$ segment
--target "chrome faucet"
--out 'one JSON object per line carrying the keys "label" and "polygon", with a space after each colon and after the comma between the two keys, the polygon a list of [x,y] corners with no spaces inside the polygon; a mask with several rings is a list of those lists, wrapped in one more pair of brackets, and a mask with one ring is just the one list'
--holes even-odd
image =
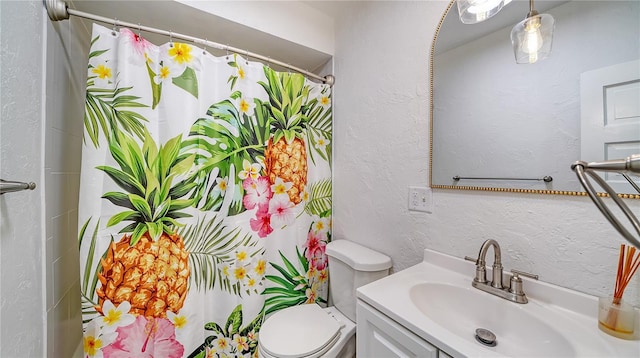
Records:
{"label": "chrome faucet", "polygon": [[502,277],[503,273],[503,267],[501,263],[501,252],[499,244],[495,240],[491,239],[485,241],[482,245],[479,253],[476,265],[476,276],[474,279],[474,283],[483,284],[487,285],[486,272],[486,255],[488,250],[492,245],[494,252],[494,262],[492,268],[492,280],[490,283],[491,287],[502,289],[503,285]]}
{"label": "chrome faucet", "polygon": [[[476,273],[472,283],[473,287],[511,301],[518,303],[526,303],[529,301],[523,291],[522,279],[519,277],[520,275],[535,279],[537,280],[539,276],[516,270],[511,270],[512,274],[508,287],[503,287],[503,267],[501,261],[501,252],[499,244],[494,239],[488,239],[481,246],[477,260],[466,256],[465,259],[476,263]],[[489,247],[493,247],[494,255],[494,261],[492,267],[492,281],[488,283],[486,275],[486,257]]]}

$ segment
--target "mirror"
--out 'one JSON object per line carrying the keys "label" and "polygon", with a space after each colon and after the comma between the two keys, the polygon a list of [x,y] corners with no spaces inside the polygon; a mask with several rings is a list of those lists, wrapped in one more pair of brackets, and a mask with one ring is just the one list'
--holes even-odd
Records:
{"label": "mirror", "polygon": [[[531,65],[518,65],[515,61],[510,39],[511,28],[525,17],[529,8],[529,1],[514,0],[495,16],[479,24],[465,25],[460,22],[454,0],[449,6],[436,33],[431,51],[431,139],[430,184],[434,188],[523,192],[550,194],[585,195],[570,165],[578,160],[592,161],[623,158],[640,151],[640,77],[624,81],[624,94],[630,102],[625,109],[615,110],[624,114],[619,123],[624,123],[624,138],[611,145],[593,141],[592,136],[581,133],[586,128],[584,116],[608,111],[593,105],[599,103],[580,89],[595,72],[622,63],[640,70],[640,56],[640,1],[535,1],[536,11],[553,15],[556,23],[551,56]],[[616,190],[625,197],[640,198],[639,194],[623,179],[612,177],[606,179],[619,185]],[[601,86],[595,94],[605,96]],[[543,177],[551,177],[552,181],[543,181]],[[455,181],[455,175],[463,178]],[[640,183],[640,177],[632,177]]]}

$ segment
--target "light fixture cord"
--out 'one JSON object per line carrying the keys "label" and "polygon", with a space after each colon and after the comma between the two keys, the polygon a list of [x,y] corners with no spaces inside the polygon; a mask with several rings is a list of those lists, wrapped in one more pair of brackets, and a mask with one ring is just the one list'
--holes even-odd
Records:
{"label": "light fixture cord", "polygon": [[526,18],[530,18],[534,16],[539,15],[539,12],[534,9],[534,0],[529,0],[530,4],[530,9],[529,13],[528,13]]}

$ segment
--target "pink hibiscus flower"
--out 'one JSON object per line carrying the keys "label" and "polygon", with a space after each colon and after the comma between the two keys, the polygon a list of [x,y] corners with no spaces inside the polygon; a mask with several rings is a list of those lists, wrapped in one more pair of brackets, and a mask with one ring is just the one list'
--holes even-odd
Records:
{"label": "pink hibiscus flower", "polygon": [[311,229],[308,233],[308,237],[306,242],[305,245],[306,250],[305,251],[305,256],[309,261],[313,257],[315,252],[320,249],[321,246],[325,246],[326,245],[321,239],[318,235],[316,235]]}
{"label": "pink hibiscus flower", "polygon": [[103,354],[105,358],[129,358],[134,357],[147,358],[179,358],[183,356],[184,348],[175,338],[175,330],[173,325],[169,320],[162,318],[146,318],[142,316],[137,316],[135,322],[127,326],[118,327],[116,331],[119,335],[114,342],[103,349]]}
{"label": "pink hibiscus flower", "polygon": [[275,227],[282,227],[286,225],[292,224],[295,220],[295,214],[292,209],[294,205],[290,200],[288,195],[275,195],[269,202],[269,213],[271,216],[271,225]]}
{"label": "pink hibiscus flower", "polygon": [[314,267],[318,270],[322,270],[326,267],[327,263],[327,258],[325,253],[326,247],[326,242],[318,235],[317,235],[311,230],[308,234],[308,238],[305,244],[306,249],[305,252],[305,256],[310,263],[312,267]]}
{"label": "pink hibiscus flower", "polygon": [[126,28],[120,29],[120,34],[124,36],[125,40],[132,46],[136,53],[144,58],[145,53],[151,48],[155,46],[141,36]]}
{"label": "pink hibiscus flower", "polygon": [[271,223],[271,216],[268,211],[268,205],[259,205],[257,210],[255,219],[250,219],[250,225],[253,230],[258,232],[258,236],[263,238],[269,235],[273,230]]}
{"label": "pink hibiscus flower", "polygon": [[328,259],[323,250],[323,252],[322,253],[316,252],[316,255],[312,258],[311,263],[318,271],[321,271],[325,269],[327,265],[328,261]]}
{"label": "pink hibiscus flower", "polygon": [[243,199],[243,203],[246,209],[250,210],[258,206],[263,205],[267,205],[269,202],[269,200],[272,196],[272,192],[270,186],[269,179],[263,176],[259,177],[254,180],[249,175],[243,182],[243,187],[246,193]]}

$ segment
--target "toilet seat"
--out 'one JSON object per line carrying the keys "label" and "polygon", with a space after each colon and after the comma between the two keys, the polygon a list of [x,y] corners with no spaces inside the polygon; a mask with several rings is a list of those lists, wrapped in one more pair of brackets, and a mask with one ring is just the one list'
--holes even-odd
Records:
{"label": "toilet seat", "polygon": [[281,310],[275,313],[265,321],[260,331],[259,349],[263,356],[268,356],[282,358],[291,358],[298,357],[313,358],[320,357],[340,339],[340,330],[344,325],[331,315],[329,311],[324,310],[316,304],[304,304]]}
{"label": "toilet seat", "polygon": [[[340,335],[337,335],[334,339],[318,350],[310,355],[297,356],[292,357],[298,358],[317,358],[324,357],[327,352],[331,349],[340,338]],[[271,353],[266,352],[262,346],[258,347],[259,358],[283,358],[283,355],[275,355]]]}

